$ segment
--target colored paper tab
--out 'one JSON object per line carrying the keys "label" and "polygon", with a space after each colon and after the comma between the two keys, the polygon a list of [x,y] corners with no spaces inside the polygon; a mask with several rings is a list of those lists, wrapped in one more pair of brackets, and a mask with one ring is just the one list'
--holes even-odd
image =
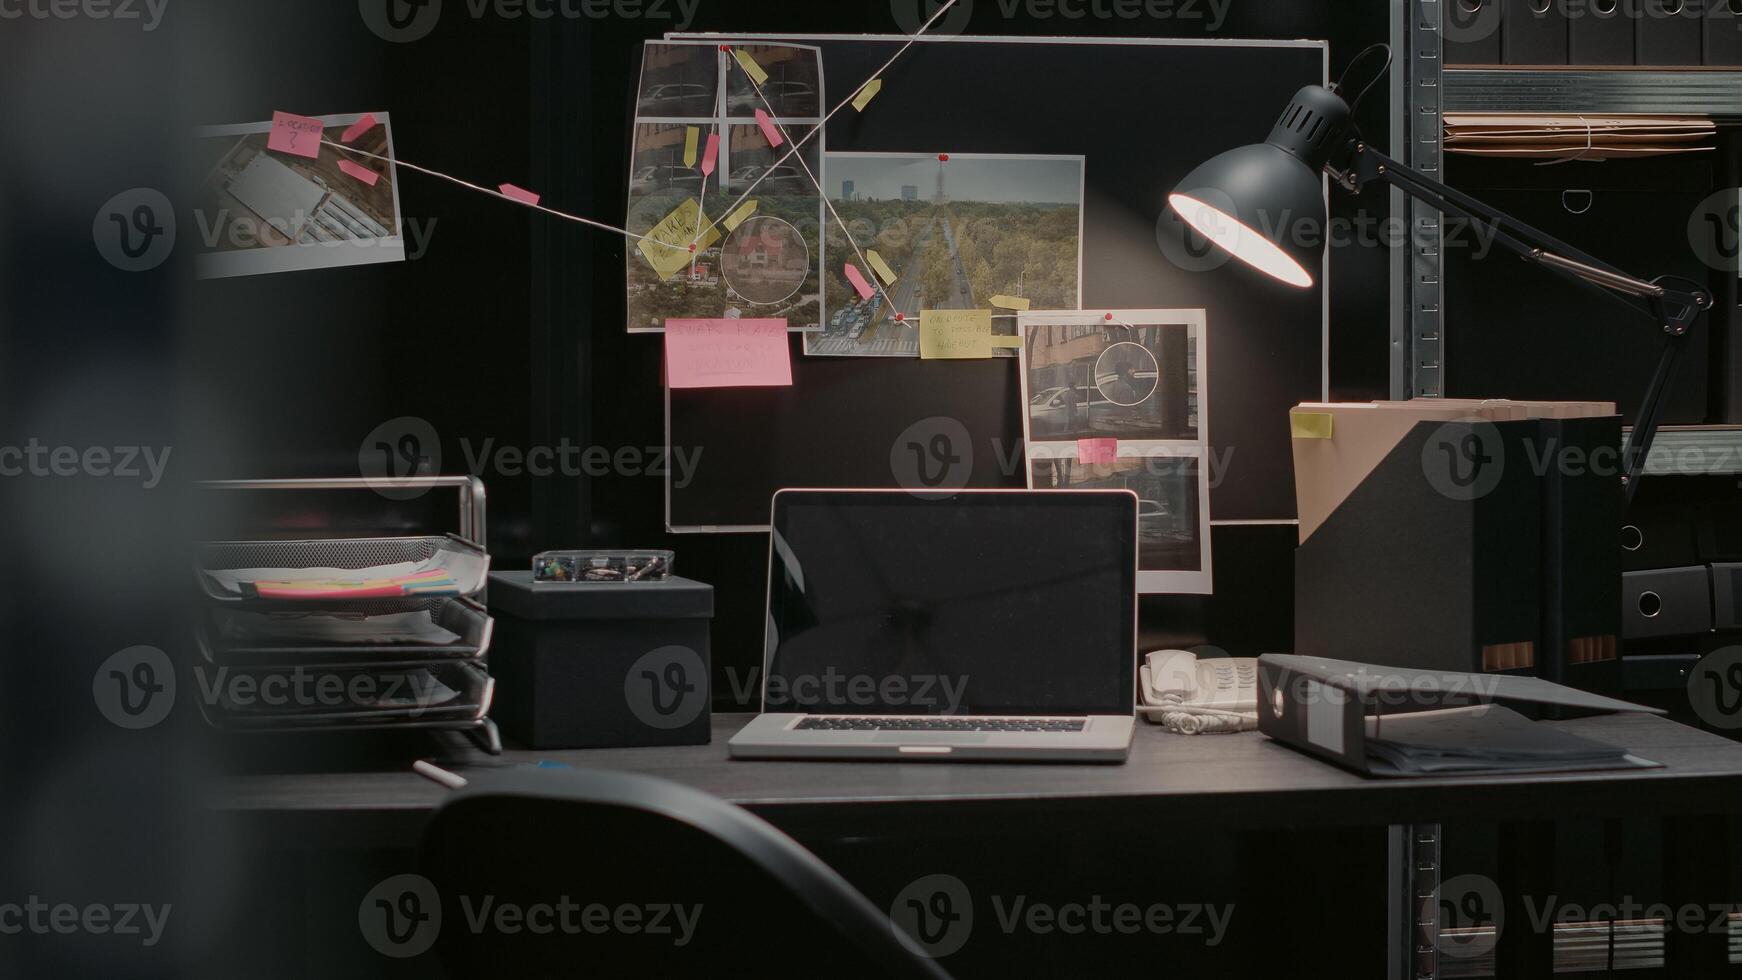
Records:
{"label": "colored paper tab", "polygon": [[274,111],[272,118],[272,123],[267,146],[269,150],[291,154],[313,159],[318,158],[324,126],[318,119]]}
{"label": "colored paper tab", "polygon": [[1117,463],[1118,451],[1118,440],[1114,438],[1099,438],[1095,439],[1082,439],[1078,441],[1078,461],[1086,465],[1109,465]]}
{"label": "colored paper tab", "polygon": [[711,176],[716,169],[720,143],[720,137],[718,133],[711,133],[707,140],[700,169],[705,176]]}
{"label": "colored paper tab", "polygon": [[1030,301],[1026,299],[1004,295],[994,295],[989,302],[994,307],[1018,311],[1028,311],[1031,307]]}
{"label": "colored paper tab", "polygon": [[755,82],[759,86],[768,83],[769,76],[766,72],[749,53],[741,48],[736,48],[733,53],[736,59],[746,72]]}
{"label": "colored paper tab", "polygon": [[706,249],[719,240],[720,232],[711,224],[703,225],[701,236],[693,251],[691,245],[701,221],[701,207],[695,198],[689,198],[654,226],[637,245],[637,249],[662,278],[668,278],[680,270],[687,268],[695,252]]}
{"label": "colored paper tab", "polygon": [[687,128],[684,151],[684,165],[692,168],[696,165],[700,132],[699,128],[693,126]]}
{"label": "colored paper tab", "polygon": [[784,140],[772,120],[763,109],[755,109],[755,116],[757,124],[771,148],[777,148],[783,144]]}
{"label": "colored paper tab", "polygon": [[508,198],[531,205],[537,205],[540,200],[540,195],[512,184],[503,183],[499,187],[499,192]]}
{"label": "colored paper tab", "polygon": [[875,294],[875,290],[857,267],[849,263],[844,268],[845,275],[863,300],[870,300]]}
{"label": "colored paper tab", "polygon": [[1334,417],[1331,413],[1291,412],[1290,417],[1292,439],[1332,439],[1334,430]]}
{"label": "colored paper tab", "polygon": [[370,186],[374,186],[378,182],[380,175],[372,169],[350,160],[340,160],[338,166],[342,172]]}
{"label": "colored paper tab", "polygon": [[759,209],[759,202],[755,200],[750,200],[735,210],[721,224],[728,233],[735,230]]}
{"label": "colored paper tab", "polygon": [[372,113],[367,113],[343,131],[340,142],[349,144],[376,126],[378,122]]}
{"label": "colored paper tab", "polygon": [[875,78],[865,85],[853,99],[852,104],[856,111],[863,112],[867,106],[883,88],[883,79]]}
{"label": "colored paper tab", "polygon": [[880,255],[874,250],[867,250],[866,257],[868,263],[876,274],[886,285],[893,286],[897,280],[897,276]]}
{"label": "colored paper tab", "polygon": [[924,310],[921,315],[919,335],[920,355],[922,359],[982,359],[993,357],[991,315],[989,310]]}
{"label": "colored paper tab", "polygon": [[782,319],[668,319],[665,326],[669,386],[674,389],[737,387],[787,387],[792,385],[791,358],[787,335],[788,322]]}
{"label": "colored paper tab", "polygon": [[991,346],[996,349],[1021,349],[1023,345],[1023,339],[1018,336],[998,336],[996,335],[991,338]]}

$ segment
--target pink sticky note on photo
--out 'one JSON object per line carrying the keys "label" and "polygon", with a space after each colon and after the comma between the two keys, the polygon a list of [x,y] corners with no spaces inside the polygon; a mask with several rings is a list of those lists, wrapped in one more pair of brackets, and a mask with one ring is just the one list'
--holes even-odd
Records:
{"label": "pink sticky note on photo", "polygon": [[340,141],[349,144],[376,126],[378,122],[372,114],[367,113],[343,131]]}
{"label": "pink sticky note on photo", "polygon": [[378,182],[380,175],[372,169],[350,160],[340,160],[338,166],[344,173],[370,186],[374,186]]}
{"label": "pink sticky note on photo", "polygon": [[709,134],[706,144],[700,168],[704,176],[711,176],[716,168],[720,144],[720,137],[718,133]]}
{"label": "pink sticky note on photo", "polygon": [[665,323],[668,381],[672,389],[736,387],[787,387],[792,385],[791,356],[787,333],[788,322],[783,319],[668,319]]}
{"label": "pink sticky note on photo", "polygon": [[499,192],[505,196],[517,201],[533,205],[538,204],[541,199],[540,195],[512,184],[503,183],[499,187]]}
{"label": "pink sticky note on photo", "polygon": [[1116,463],[1118,455],[1118,440],[1111,438],[1101,438],[1097,439],[1082,439],[1078,441],[1078,458],[1080,462],[1087,465]]}
{"label": "pink sticky note on photo", "polygon": [[775,126],[772,120],[764,110],[756,108],[755,113],[756,121],[771,148],[776,148],[783,144],[784,140]]}
{"label": "pink sticky note on photo", "polygon": [[318,119],[274,111],[267,146],[269,150],[315,159],[319,157],[324,125]]}
{"label": "pink sticky note on photo", "polygon": [[857,291],[863,300],[870,300],[876,292],[864,275],[853,265],[849,263],[843,268],[847,278]]}

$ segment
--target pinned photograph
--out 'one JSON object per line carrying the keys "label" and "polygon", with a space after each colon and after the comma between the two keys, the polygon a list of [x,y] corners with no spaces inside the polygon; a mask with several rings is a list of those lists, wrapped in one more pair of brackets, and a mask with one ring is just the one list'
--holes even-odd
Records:
{"label": "pinned photograph", "polygon": [[823,204],[814,175],[822,172],[821,63],[815,48],[756,44],[722,52],[717,44],[666,42],[646,44],[634,129],[626,230],[640,237],[626,253],[628,332],[662,332],[668,319],[784,319],[795,332],[820,327]]}
{"label": "pinned photograph", "polygon": [[[206,174],[196,211],[200,241],[195,275],[207,279],[402,261],[407,255],[395,170],[386,160],[394,159],[389,113],[302,117],[281,113],[272,121],[196,129],[196,158]],[[343,143],[364,153],[348,153],[327,143]]]}
{"label": "pinned photograph", "polygon": [[[827,224],[822,330],[806,338],[806,354],[826,356],[920,356],[919,323],[923,310],[990,309],[994,298],[1020,297],[1036,308],[1071,308],[1080,305],[1084,157],[1076,156],[1012,156],[973,154],[892,154],[845,152],[827,154],[824,189],[841,221]],[[995,335],[1016,337],[1016,319],[1007,316],[994,319]]]}
{"label": "pinned photograph", "polygon": [[1208,421],[1203,415],[1208,371],[1204,310],[1033,311],[1021,314],[1020,379],[1029,486],[1034,489],[1131,489],[1139,495],[1140,591],[1148,593],[1210,594],[1213,586],[1210,544]]}

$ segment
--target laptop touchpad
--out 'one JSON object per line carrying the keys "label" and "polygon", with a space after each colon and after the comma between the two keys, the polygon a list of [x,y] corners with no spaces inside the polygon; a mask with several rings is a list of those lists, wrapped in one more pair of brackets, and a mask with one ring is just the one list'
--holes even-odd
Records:
{"label": "laptop touchpad", "polygon": [[886,732],[877,734],[872,741],[879,743],[902,743],[914,745],[956,745],[979,744],[986,742],[989,738],[989,733],[959,732]]}

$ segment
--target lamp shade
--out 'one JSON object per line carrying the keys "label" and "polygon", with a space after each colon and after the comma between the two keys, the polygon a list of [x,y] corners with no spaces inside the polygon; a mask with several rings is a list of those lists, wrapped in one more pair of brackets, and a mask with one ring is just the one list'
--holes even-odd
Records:
{"label": "lamp shade", "polygon": [[1321,172],[1348,124],[1349,106],[1335,93],[1318,85],[1301,89],[1280,118],[1266,142],[1239,147],[1216,156],[1192,171],[1169,195],[1169,205],[1182,221],[1216,246],[1271,277],[1295,287],[1308,288],[1316,281],[1310,270],[1320,263],[1327,213]]}

